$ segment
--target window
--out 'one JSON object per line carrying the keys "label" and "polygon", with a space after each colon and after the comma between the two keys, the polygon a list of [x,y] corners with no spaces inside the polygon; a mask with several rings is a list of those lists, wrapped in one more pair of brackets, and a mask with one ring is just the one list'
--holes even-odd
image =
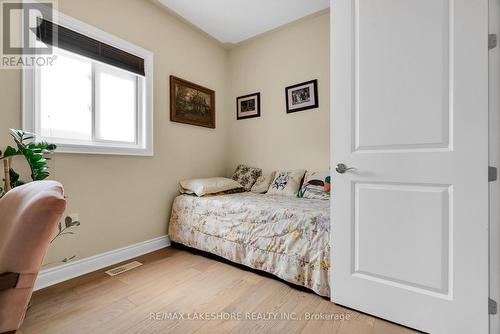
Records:
{"label": "window", "polygon": [[[57,144],[59,152],[113,154],[152,155],[152,54],[149,52],[68,17],[58,13],[58,24],[42,20],[37,31],[38,43],[52,44],[55,58],[52,66],[43,66],[23,70],[23,125],[26,130],[34,132],[44,140]],[[58,33],[52,36],[54,29]]]}

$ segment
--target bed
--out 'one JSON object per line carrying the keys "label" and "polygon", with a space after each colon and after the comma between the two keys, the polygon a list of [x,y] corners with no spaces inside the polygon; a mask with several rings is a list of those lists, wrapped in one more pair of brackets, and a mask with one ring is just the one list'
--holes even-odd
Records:
{"label": "bed", "polygon": [[316,200],[246,192],[244,193],[199,197],[188,195],[180,195],[174,200],[169,227],[169,237],[172,241],[196,249],[215,254],[233,262],[270,273],[288,282],[308,288],[322,296],[329,296],[330,292],[328,277],[330,262],[329,230],[330,226],[330,200]]}

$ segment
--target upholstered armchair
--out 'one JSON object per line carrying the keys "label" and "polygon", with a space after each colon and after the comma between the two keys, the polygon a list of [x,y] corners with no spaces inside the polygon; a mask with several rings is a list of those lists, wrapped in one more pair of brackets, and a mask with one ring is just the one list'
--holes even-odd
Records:
{"label": "upholstered armchair", "polygon": [[21,325],[31,296],[34,283],[50,242],[50,238],[66,207],[62,185],[54,181],[37,181],[10,190],[0,201],[0,333],[14,333]]}

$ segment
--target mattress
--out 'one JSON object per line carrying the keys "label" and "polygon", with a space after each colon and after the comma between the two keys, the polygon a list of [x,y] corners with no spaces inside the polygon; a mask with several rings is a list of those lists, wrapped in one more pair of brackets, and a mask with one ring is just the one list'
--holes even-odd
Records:
{"label": "mattress", "polygon": [[174,200],[169,227],[169,238],[173,241],[194,248],[215,254],[234,262],[271,273],[286,281],[306,287],[323,296],[329,296],[330,292],[328,274],[330,266],[330,249],[329,240],[330,218],[330,201],[257,194],[246,192],[234,194],[202,197],[180,195]]}

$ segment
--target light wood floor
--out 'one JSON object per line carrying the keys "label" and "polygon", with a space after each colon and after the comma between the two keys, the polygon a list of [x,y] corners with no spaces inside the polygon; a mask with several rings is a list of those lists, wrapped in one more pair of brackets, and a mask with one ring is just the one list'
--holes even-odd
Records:
{"label": "light wood floor", "polygon": [[[308,333],[369,334],[407,334],[416,332],[336,305],[314,294],[297,290],[281,282],[213,260],[176,249],[168,248],[138,258],[145,265],[114,277],[107,276],[103,270],[86,275],[37,292],[33,296],[32,303],[19,334],[92,333],[183,333]],[[214,312],[214,316],[241,317],[241,320],[193,320],[196,316],[200,317],[202,312]],[[336,315],[350,320],[305,320],[307,312],[319,315]],[[190,319],[151,320],[151,313],[158,313],[159,318],[182,313]],[[252,316],[258,318],[264,316],[266,311],[278,315],[278,320],[261,319],[255,320],[246,319]],[[302,320],[280,320],[281,314],[286,314]]]}

